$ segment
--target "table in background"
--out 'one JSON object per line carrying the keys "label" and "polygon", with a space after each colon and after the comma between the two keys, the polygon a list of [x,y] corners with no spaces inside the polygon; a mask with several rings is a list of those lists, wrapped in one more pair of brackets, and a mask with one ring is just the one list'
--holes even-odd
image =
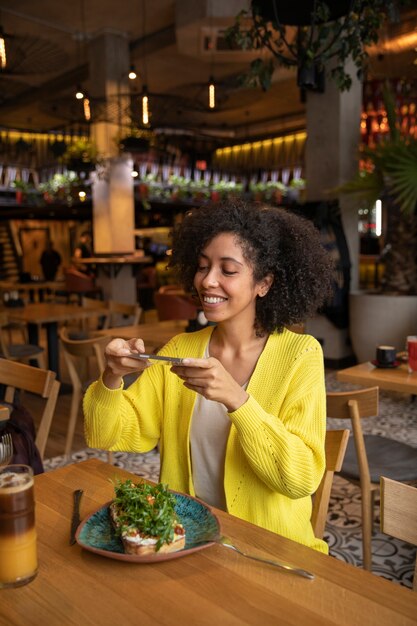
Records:
{"label": "table in background", "polygon": [[119,468],[94,459],[35,476],[36,522],[38,536],[39,572],[35,580],[26,586],[1,592],[0,622],[17,626],[101,624],[131,626],[179,625],[260,626],[293,625],[324,626],[330,624],[349,626],[410,626],[417,623],[417,594],[392,582],[296,543],[216,509],[223,532],[243,549],[291,563],[314,573],[316,577],[313,581],[280,571],[270,566],[254,562],[218,545],[176,559],[154,564],[134,564],[106,558],[69,545],[69,533],[74,489],[84,489],[81,511],[82,519],[114,497],[111,480],[133,476]]}
{"label": "table in background", "polygon": [[74,259],[74,263],[89,266],[94,266],[97,273],[96,280],[96,285],[102,289],[103,294],[105,301],[110,299],[131,304],[137,303],[137,287],[136,268],[142,265],[148,265],[153,262],[152,256],[143,256],[132,254],[126,254],[124,255],[115,255],[101,256],[79,259]]}
{"label": "table in background", "polygon": [[20,308],[11,308],[7,309],[7,314],[10,321],[22,322],[27,324],[28,328],[29,342],[33,344],[39,345],[39,325],[45,325],[47,336],[48,364],[49,368],[57,373],[59,379],[59,354],[58,323],[70,320],[79,320],[102,315],[105,309],[100,309],[86,308],[73,304],[39,303],[32,303]]}
{"label": "table in background", "polygon": [[369,362],[366,362],[338,371],[336,375],[338,381],[355,384],[366,387],[377,386],[381,389],[412,394],[417,395],[417,372],[408,373],[408,367],[405,363],[396,368],[385,369],[376,367]]}
{"label": "table in background", "polygon": [[141,338],[144,342],[146,351],[151,352],[158,349],[165,344],[176,335],[184,332],[189,322],[184,320],[171,320],[173,321],[153,322],[135,325],[116,327],[104,330],[97,331],[96,335],[101,335],[121,338],[125,339],[136,338]]}
{"label": "table in background", "polygon": [[65,291],[65,281],[34,281],[25,283],[9,281],[0,281],[0,295],[2,299],[4,293],[6,293],[15,291],[21,293],[28,294],[29,298],[35,302],[43,301],[45,291],[49,291],[53,294],[57,291]]}

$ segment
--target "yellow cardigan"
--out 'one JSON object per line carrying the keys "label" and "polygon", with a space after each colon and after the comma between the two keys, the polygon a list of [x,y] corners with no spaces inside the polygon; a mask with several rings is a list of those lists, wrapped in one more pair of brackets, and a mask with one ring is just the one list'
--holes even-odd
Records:
{"label": "yellow cardigan", "polygon": [[[323,356],[320,345],[313,337],[286,331],[270,335],[247,386],[249,398],[245,404],[229,415],[232,424],[226,448],[224,483],[227,507],[229,513],[320,551],[328,553],[327,543],[314,537],[310,521],[312,504],[311,497],[318,487],[325,468],[324,446],[326,423]],[[87,444],[92,447],[116,451],[147,452],[159,444],[161,459],[160,480],[175,490],[195,495],[192,477],[190,454],[190,424],[197,393],[185,388],[180,378],[171,372],[168,365],[155,364],[145,370],[138,380],[127,389],[110,390],[99,380],[90,386],[84,397],[85,433]],[[159,353],[181,357],[202,357],[214,327],[208,327],[200,331],[175,336]]]}

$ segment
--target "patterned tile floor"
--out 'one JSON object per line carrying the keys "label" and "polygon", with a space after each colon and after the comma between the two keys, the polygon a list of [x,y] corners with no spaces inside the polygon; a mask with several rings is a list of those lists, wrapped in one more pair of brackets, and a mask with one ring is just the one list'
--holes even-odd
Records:
{"label": "patterned tile floor", "polygon": [[[360,490],[340,477],[335,476],[325,534],[332,556],[358,567],[362,565],[360,498]],[[380,417],[364,419],[363,428],[366,433],[377,434],[401,441],[417,447],[417,399],[412,402],[410,396],[387,392],[380,392]],[[379,532],[379,513],[376,518],[372,543],[373,557],[373,572],[411,589],[416,552],[416,548]],[[156,450],[146,454],[114,453],[115,465],[152,480],[158,480],[159,468],[159,455]],[[97,457],[107,461],[107,454],[102,451],[88,449],[72,454],[70,463],[80,462],[92,457]],[[341,389],[348,390],[350,386],[337,383],[334,372],[328,372],[326,376],[326,385],[329,392]],[[44,462],[46,471],[65,465],[65,457],[59,456]],[[332,421],[328,428],[350,428],[350,421]],[[377,499],[376,504],[377,511],[379,503]]]}

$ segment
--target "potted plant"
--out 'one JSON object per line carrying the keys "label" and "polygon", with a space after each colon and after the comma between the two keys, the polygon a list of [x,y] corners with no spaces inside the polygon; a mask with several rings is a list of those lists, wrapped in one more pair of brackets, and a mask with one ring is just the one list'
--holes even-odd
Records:
{"label": "potted plant", "polygon": [[86,172],[94,170],[98,160],[98,151],[95,143],[84,138],[78,138],[68,146],[63,155],[62,160],[67,166],[70,171],[77,172]]}
{"label": "potted plant", "polygon": [[370,208],[374,206],[377,199],[382,200],[387,217],[387,224],[384,253],[385,271],[379,291],[371,293],[352,293],[350,297],[351,338],[356,355],[360,361],[374,358],[376,345],[381,342],[393,345],[399,350],[403,350],[407,334],[416,334],[417,330],[417,140],[410,136],[405,137],[400,134],[392,95],[386,88],[384,98],[390,132],[387,139],[373,148],[364,148],[362,155],[363,159],[368,162],[368,168],[358,173],[356,177],[341,187],[340,191],[351,194],[359,198],[363,206]]}
{"label": "potted plant", "polygon": [[21,204],[27,200],[27,195],[30,189],[30,185],[28,183],[21,180],[16,180],[12,183],[12,187],[16,190],[16,202],[17,204]]}
{"label": "potted plant", "polygon": [[[275,0],[252,0],[249,10],[243,10],[237,15],[235,23],[227,32],[227,37],[232,45],[237,45],[243,49],[254,49],[260,51],[260,56],[252,62],[245,79],[246,84],[261,86],[264,90],[270,87],[275,64],[288,68],[292,67],[297,70],[297,81],[302,93],[308,90],[324,92],[325,67],[331,63],[330,75],[336,82],[340,90],[348,90],[353,82],[346,68],[346,63],[350,58],[354,62],[358,75],[361,75],[368,55],[366,47],[376,43],[380,29],[388,17],[396,16],[401,0],[340,0],[336,3],[329,0],[306,0],[292,3]],[[265,51],[269,52],[268,56],[261,54]]]}
{"label": "potted plant", "polygon": [[64,174],[56,174],[50,179],[40,184],[38,189],[42,192],[45,203],[57,202],[59,203],[68,202],[68,198],[72,198],[73,191],[81,182],[77,175],[74,171],[70,171]]}

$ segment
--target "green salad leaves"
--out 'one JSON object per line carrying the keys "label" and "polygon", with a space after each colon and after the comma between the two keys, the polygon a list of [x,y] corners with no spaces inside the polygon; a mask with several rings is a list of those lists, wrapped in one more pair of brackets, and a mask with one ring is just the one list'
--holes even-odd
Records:
{"label": "green salad leaves", "polygon": [[176,520],[175,505],[175,497],[168,489],[167,485],[160,483],[154,486],[144,483],[134,483],[129,479],[123,482],[118,480],[114,483],[114,487],[116,496],[114,500],[117,506],[120,525],[118,529],[118,535],[136,529],[142,534],[158,538],[156,545],[156,551],[165,543],[170,543],[174,538],[174,532]]}

